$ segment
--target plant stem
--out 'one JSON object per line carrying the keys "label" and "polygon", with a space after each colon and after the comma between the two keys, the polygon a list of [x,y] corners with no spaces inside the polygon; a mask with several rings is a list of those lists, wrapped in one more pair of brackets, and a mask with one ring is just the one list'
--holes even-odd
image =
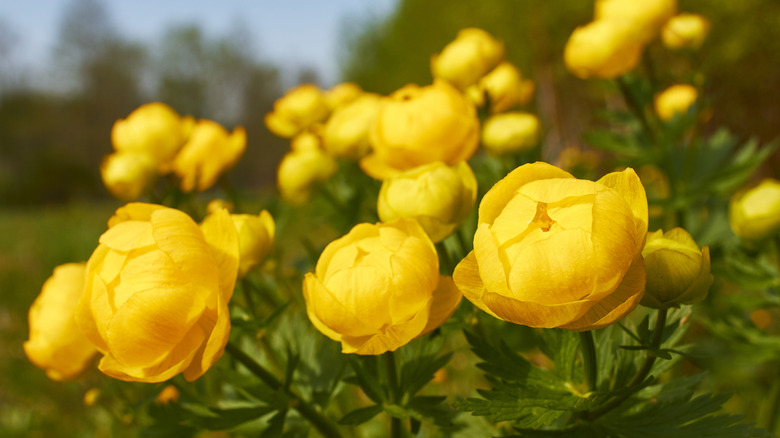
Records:
{"label": "plant stem", "polygon": [[778,425],[778,417],[780,417],[780,376],[778,376],[773,383],[770,392],[766,407],[764,413],[762,422],[765,429],[772,433],[774,433]]}
{"label": "plant stem", "polygon": [[594,391],[597,387],[597,360],[595,346],[592,333],[591,331],[582,331],[584,332],[579,332],[582,348],[584,371],[588,391]]}
{"label": "plant stem", "polygon": [[440,268],[443,268],[445,272],[449,275],[451,275],[454,269],[453,262],[451,257],[446,247],[443,242],[439,242],[434,245],[439,256],[440,256],[441,264]]}
{"label": "plant stem", "polygon": [[[386,365],[386,372],[387,372],[389,399],[392,404],[398,404],[400,396],[399,392],[397,372],[394,354],[391,350],[384,354]],[[400,438],[402,435],[401,418],[391,417],[391,429],[390,434],[391,438]]]}
{"label": "plant stem", "polygon": [[326,418],[305,400],[290,389],[284,389],[283,385],[278,379],[242,350],[233,344],[228,342],[224,349],[269,387],[274,390],[283,390],[292,400],[291,406],[301,414],[305,418],[326,438],[341,438],[342,435],[334,424]]}
{"label": "plant stem", "polygon": [[633,112],[640,122],[643,128],[654,143],[656,139],[655,131],[651,128],[644,110],[641,105],[634,96],[626,83],[625,78],[621,76],[616,79],[618,85],[629,108]]}

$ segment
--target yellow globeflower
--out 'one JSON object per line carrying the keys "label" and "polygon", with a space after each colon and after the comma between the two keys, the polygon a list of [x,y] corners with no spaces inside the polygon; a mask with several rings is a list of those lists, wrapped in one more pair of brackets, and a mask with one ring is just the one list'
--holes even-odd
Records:
{"label": "yellow globeflower", "polygon": [[433,244],[418,223],[412,220],[402,219],[388,224],[358,224],[346,235],[330,243],[324,250],[317,263],[315,273],[307,273],[304,279],[303,292],[309,318],[316,328],[329,338],[342,343],[342,352],[369,355],[375,355],[394,350],[440,326],[453,314],[461,298],[450,277],[440,276],[437,254]]}
{"label": "yellow globeflower", "polygon": [[731,226],[734,232],[742,238],[751,241],[757,241],[774,237],[780,230],[780,181],[768,178],[763,180],[755,187],[737,194],[731,199],[729,207],[729,217]]}
{"label": "yellow globeflower", "polygon": [[31,362],[45,370],[48,377],[58,381],[72,379],[78,376],[89,364],[91,359],[98,351],[80,330],[74,318],[76,307],[84,285],[85,263],[70,263],[56,267],[52,275],[44,284],[40,294],[33,303],[29,311],[29,339],[23,345],[24,351]]}
{"label": "yellow globeflower", "polygon": [[440,54],[436,54],[431,57],[431,68],[433,77],[444,79],[460,89],[464,89],[478,80],[497,65],[504,58],[504,44],[482,29],[474,28],[467,28],[459,31],[455,40],[447,45]]}
{"label": "yellow globeflower", "polygon": [[656,37],[663,26],[677,12],[677,0],[643,0],[639,2],[635,0],[597,0],[595,4],[594,20],[606,20],[620,22],[625,24],[636,30],[643,44],[648,43]]}
{"label": "yellow globeflower", "polygon": [[401,218],[415,219],[422,226],[433,242],[439,242],[451,234],[468,215],[475,203],[477,188],[476,178],[467,163],[461,162],[451,168],[440,161],[409,170],[383,181],[378,200],[378,216],[385,223]]}
{"label": "yellow globeflower", "polygon": [[356,83],[350,82],[345,82],[336,85],[324,93],[329,106],[333,110],[342,106],[347,105],[357,99],[363,94],[363,90]]}
{"label": "yellow globeflower", "polygon": [[683,13],[675,16],[668,20],[661,33],[663,44],[670,49],[685,49],[683,48],[697,49],[701,46],[706,38],[709,31],[710,24],[708,20],[700,15],[696,14]]}
{"label": "yellow globeflower", "polygon": [[449,165],[468,160],[477,149],[479,141],[479,123],[474,106],[457,90],[446,81],[436,80],[433,85],[424,87],[408,85],[384,99],[370,134],[373,153],[361,160],[361,166],[366,173],[377,179],[384,179],[405,170],[433,162],[441,161]]}
{"label": "yellow globeflower", "polygon": [[352,102],[336,110],[326,123],[323,132],[325,150],[330,154],[336,157],[341,157],[354,160],[361,158],[369,152],[370,148],[369,133],[380,107],[380,96],[373,94],[367,93]]}
{"label": "yellow globeflower", "polygon": [[100,168],[101,175],[104,185],[113,196],[124,201],[133,201],[139,199],[150,187],[157,178],[157,166],[150,155],[144,153],[124,152],[110,154],[104,158]]}
{"label": "yellow globeflower", "polygon": [[570,37],[565,47],[564,54],[564,60],[567,67],[573,74],[583,79],[592,78],[601,78],[612,79],[622,75],[634,69],[639,62],[643,46],[634,29],[624,22],[609,20],[599,20],[577,28]]}
{"label": "yellow globeflower", "polygon": [[482,144],[488,152],[499,155],[509,153],[514,153],[531,149],[538,143],[539,137],[540,124],[538,118],[532,114],[520,112],[511,112],[493,115],[486,120],[482,133]]}
{"label": "yellow globeflower", "polygon": [[169,106],[158,102],[143,105],[134,111],[125,119],[118,120],[114,123],[111,133],[112,144],[116,151],[122,153],[136,153],[149,155],[163,173],[168,171],[169,164],[187,139],[194,121],[191,117],[181,117]]}
{"label": "yellow globeflower", "polygon": [[188,382],[197,379],[222,355],[230,330],[228,303],[232,295],[238,270],[238,237],[230,215],[225,210],[212,214],[200,227],[182,211],[151,204],[131,203],[119,209],[109,221],[109,228],[99,239],[100,243],[86,264],[86,283],[76,313],[77,322],[90,341],[104,354],[98,368],[107,375],[124,381],[162,382],[182,372]]}
{"label": "yellow globeflower", "polygon": [[490,112],[494,114],[506,111],[515,107],[525,105],[532,99],[535,87],[533,82],[529,80],[524,80],[518,68],[509,62],[503,62],[476,83],[466,90],[467,97],[478,106],[483,106],[487,97],[490,103]]}
{"label": "yellow globeflower", "polygon": [[265,116],[266,127],[275,135],[286,138],[292,138],[302,131],[317,123],[324,121],[330,114],[331,109],[325,94],[320,88],[312,84],[302,84],[290,90],[282,97],[275,101],[273,111]]}
{"label": "yellow globeflower", "polygon": [[686,113],[690,107],[697,99],[697,91],[693,86],[686,84],[678,84],[668,88],[655,97],[655,110],[661,120],[668,121],[673,119],[675,115],[681,115]]}
{"label": "yellow globeflower", "polygon": [[288,202],[295,204],[302,204],[308,200],[312,191],[317,184],[326,180],[337,171],[337,164],[334,158],[324,152],[319,146],[313,147],[310,138],[302,142],[298,148],[294,148],[283,157],[279,165],[277,173],[277,184],[282,197]]}
{"label": "yellow globeflower", "polygon": [[191,137],[176,157],[173,164],[173,171],[181,178],[180,185],[183,192],[190,192],[194,190],[203,191],[213,186],[221,174],[233,167],[244,153],[247,140],[246,133],[243,127],[235,127],[232,133],[228,133],[220,124],[210,120],[199,120],[193,129]]}
{"label": "yellow globeflower", "polygon": [[631,169],[608,174],[596,182],[576,179],[566,172],[549,164],[538,162],[518,167],[490,189],[480,203],[478,225],[474,240],[474,250],[457,265],[453,276],[456,284],[467,299],[487,313],[503,320],[532,327],[561,328],[578,331],[595,329],[614,323],[633,309],[642,298],[645,282],[645,270],[641,252],[644,246],[648,222],[647,197],[637,175]]}
{"label": "yellow globeflower", "polygon": [[231,217],[238,233],[239,249],[239,277],[245,277],[252,269],[260,264],[270,252],[273,246],[275,237],[275,223],[272,217],[268,211],[264,210],[259,215],[241,214],[232,214]]}
{"label": "yellow globeflower", "polygon": [[682,304],[694,304],[704,300],[713,281],[713,276],[710,270],[710,260],[709,249],[706,245],[701,250],[688,232],[681,228],[675,228],[665,233],[661,230],[654,232],[648,233],[646,243],[642,253],[645,261],[646,277],[646,290],[641,304],[650,307],[660,309],[672,307],[678,307]]}

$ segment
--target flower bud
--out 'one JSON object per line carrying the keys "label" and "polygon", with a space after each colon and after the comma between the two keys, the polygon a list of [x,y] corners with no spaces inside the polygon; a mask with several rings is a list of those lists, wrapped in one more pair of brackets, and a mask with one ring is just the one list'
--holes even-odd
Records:
{"label": "flower bud", "polygon": [[325,92],[326,99],[331,110],[334,110],[340,107],[347,105],[357,99],[363,94],[363,90],[356,83],[350,82],[345,82],[337,85]]}
{"label": "flower bud", "polygon": [[675,115],[682,115],[686,113],[697,98],[697,91],[693,86],[686,84],[678,84],[668,88],[656,96],[655,101],[655,109],[657,114],[661,120],[668,121],[672,120]]}
{"label": "flower bud", "polygon": [[630,26],[623,22],[610,20],[599,20],[577,28],[570,37],[565,47],[564,54],[564,60],[569,71],[583,79],[595,77],[600,78],[612,79],[622,75],[634,69],[639,62],[643,46],[635,31]]}
{"label": "flower bud", "polygon": [[709,249],[706,245],[701,249],[687,232],[681,228],[675,228],[665,233],[661,230],[648,233],[646,243],[642,253],[645,262],[646,276],[646,290],[641,305],[659,309],[678,307],[682,304],[694,304],[704,300],[713,281],[713,276],[710,270],[710,260]]}
{"label": "flower bud", "polygon": [[133,201],[139,199],[153,184],[157,176],[157,167],[152,157],[144,153],[125,152],[123,153],[114,153],[106,156],[100,166],[101,175],[104,185],[113,196],[124,201]]}
{"label": "flower bud", "polygon": [[74,315],[84,285],[85,263],[70,263],[56,267],[52,275],[44,284],[40,294],[33,303],[29,311],[29,339],[23,345],[27,358],[37,366],[45,370],[48,377],[54,380],[67,380],[75,378],[86,368],[97,351],[77,325]]}
{"label": "flower bud", "polygon": [[504,43],[493,38],[487,31],[476,28],[467,28],[461,30],[457,35],[456,39],[447,45],[440,54],[431,56],[431,68],[434,78],[440,78],[449,82],[459,89],[463,89],[472,84],[496,66],[504,58]]}
{"label": "flower bud", "polygon": [[112,143],[116,152],[129,152],[148,155],[160,169],[161,173],[166,173],[171,162],[188,137],[194,121],[191,117],[181,117],[169,106],[158,102],[143,105],[134,111],[125,119],[118,120],[114,123],[111,134]]}
{"label": "flower bud", "polygon": [[276,100],[274,104],[274,110],[266,115],[264,120],[267,128],[275,135],[286,138],[292,138],[302,131],[316,123],[324,121],[329,115],[331,110],[325,93],[314,84],[304,84],[291,89],[282,97]]}
{"label": "flower bud", "polygon": [[421,225],[433,242],[439,242],[451,234],[468,215],[474,205],[476,199],[477,183],[474,175],[467,163],[461,162],[451,168],[440,161],[406,171],[383,181],[378,200],[378,215],[383,222],[389,222],[401,218],[415,219]]}
{"label": "flower bud", "polygon": [[677,11],[677,0],[643,0],[639,2],[635,0],[597,0],[595,4],[594,20],[606,20],[620,22],[636,30],[642,44],[648,43],[656,37],[661,28]]}
{"label": "flower bud", "polygon": [[272,217],[268,211],[264,210],[258,215],[240,214],[235,214],[231,215],[238,234],[239,246],[239,278],[244,277],[255,267],[259,265],[269,253],[273,247],[275,235],[275,223]]}
{"label": "flower bud", "polygon": [[503,62],[476,83],[466,90],[467,97],[477,106],[485,106],[486,96],[490,103],[490,112],[494,114],[527,104],[533,96],[535,87],[532,81],[523,79],[519,69],[509,62]]}
{"label": "flower bud", "polygon": [[482,133],[482,143],[486,150],[491,153],[496,155],[519,152],[528,150],[534,147],[537,143],[539,139],[539,120],[535,115],[527,113],[517,112],[492,115],[485,123]]}
{"label": "flower bud", "polygon": [[221,199],[212,199],[207,205],[206,210],[209,215],[216,212],[219,210],[224,209],[229,212],[233,211],[234,207],[233,203],[229,201]]}
{"label": "flower bud", "polygon": [[190,138],[176,157],[173,164],[173,171],[181,178],[180,185],[182,191],[189,192],[194,190],[205,191],[216,183],[220,175],[233,167],[244,153],[247,141],[245,128],[238,126],[230,134],[219,124],[210,120],[199,120],[194,127]]}
{"label": "flower bud", "polygon": [[663,44],[670,49],[698,49],[702,45],[708,34],[710,25],[709,21],[700,15],[696,14],[683,13],[675,16],[670,19],[663,28],[661,33]]}
{"label": "flower bud", "polygon": [[366,93],[352,102],[336,110],[329,119],[324,128],[323,132],[325,149],[332,156],[356,160],[366,155],[370,150],[369,133],[380,107],[380,99],[378,95]]}
{"label": "flower bud", "polygon": [[763,180],[756,187],[739,193],[732,197],[729,207],[729,217],[732,229],[740,237],[749,241],[757,241],[774,237],[780,230],[780,181],[768,178]]}
{"label": "flower bud", "polygon": [[179,390],[173,385],[167,385],[155,398],[154,402],[161,405],[175,403],[179,400],[180,394]]}
{"label": "flower bud", "polygon": [[[294,148],[283,157],[279,165],[277,175],[277,184],[283,199],[290,203],[300,205],[307,201],[312,191],[317,184],[326,180],[337,171],[337,164],[334,158],[324,152],[319,146],[313,147],[311,141],[318,141],[316,135],[303,140],[298,147]],[[306,132],[300,135],[308,135]]]}

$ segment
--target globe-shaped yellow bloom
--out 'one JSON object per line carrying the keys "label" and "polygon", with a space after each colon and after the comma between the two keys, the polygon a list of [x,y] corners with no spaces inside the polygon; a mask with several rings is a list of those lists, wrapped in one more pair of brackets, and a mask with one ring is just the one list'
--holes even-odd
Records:
{"label": "globe-shaped yellow bloom", "polygon": [[446,80],[459,89],[464,89],[475,82],[492,69],[503,59],[505,50],[503,42],[497,40],[486,31],[476,28],[467,28],[459,31],[455,40],[447,45],[440,54],[433,55],[431,59],[431,69],[434,77]]}
{"label": "globe-shaped yellow bloom", "polygon": [[[320,147],[318,138],[308,133],[301,133],[303,137],[293,149],[282,158],[277,171],[277,186],[283,199],[290,203],[300,205],[307,201],[316,185],[326,180],[337,171],[338,167],[337,163],[333,157],[325,153]],[[296,144],[297,137],[292,143]]]}
{"label": "globe-shaped yellow bloom", "polygon": [[757,241],[773,237],[780,231],[780,181],[768,178],[761,181],[756,187],[739,193],[732,197],[729,207],[729,217],[731,226],[734,232],[743,239],[750,241]]}
{"label": "globe-shaped yellow bloom", "polygon": [[431,241],[417,222],[405,218],[391,223],[373,225],[364,223],[356,226],[346,235],[330,243],[324,250],[317,263],[315,273],[307,273],[304,279],[303,292],[309,318],[316,328],[330,338],[342,343],[342,352],[369,355],[375,355],[394,350],[440,326],[452,315],[462,298],[449,277],[440,276],[437,253]]}
{"label": "globe-shaped yellow bloom", "polygon": [[597,0],[595,4],[594,20],[606,20],[624,23],[637,31],[638,36],[643,44],[648,43],[656,37],[662,27],[677,11],[677,0]]}
{"label": "globe-shaped yellow bloom", "polygon": [[243,154],[246,148],[247,137],[243,127],[235,127],[232,133],[228,133],[220,124],[210,120],[199,120],[192,130],[191,136],[174,160],[173,171],[179,176],[181,191],[190,192],[194,190],[203,191],[213,186],[217,181],[220,175],[234,166]]}
{"label": "globe-shaped yellow bloom", "polygon": [[475,84],[467,88],[466,94],[475,105],[481,107],[486,104],[486,97],[490,104],[490,112],[494,114],[503,112],[518,106],[526,105],[532,99],[535,88],[533,81],[523,79],[519,69],[509,62],[503,62],[482,78]]}
{"label": "globe-shaped yellow bloom", "polygon": [[565,47],[564,54],[564,60],[567,67],[573,74],[583,79],[594,78],[601,78],[612,79],[622,75],[634,69],[639,62],[643,48],[642,42],[638,37],[636,31],[625,22],[609,20],[599,20],[577,28],[570,37]]}
{"label": "globe-shaped yellow bloom", "polygon": [[698,49],[702,45],[706,38],[709,31],[710,25],[709,21],[705,18],[697,14],[684,13],[672,17],[663,27],[661,35],[664,46],[670,49]]}
{"label": "globe-shaped yellow bloom", "polygon": [[260,264],[270,252],[274,245],[275,233],[275,223],[272,217],[268,211],[264,210],[258,215],[242,214],[232,214],[231,217],[235,225],[238,235],[239,243],[239,277],[245,277],[252,269]]}
{"label": "globe-shaped yellow bloom", "polygon": [[453,165],[461,161],[467,161],[477,149],[479,141],[479,123],[474,106],[456,89],[446,81],[436,80],[433,85],[424,87],[408,85],[384,99],[370,134],[373,153],[360,161],[361,167],[369,175],[377,179],[384,179],[403,171],[422,165],[438,161]]}
{"label": "globe-shaped yellow bloom", "polygon": [[84,285],[85,263],[70,263],[56,267],[52,275],[44,284],[40,294],[33,303],[29,311],[29,339],[23,345],[25,353],[31,362],[45,370],[48,377],[54,380],[66,380],[75,378],[88,366],[92,357],[97,353],[96,349],[80,330],[74,317],[76,307]]}
{"label": "globe-shaped yellow bloom", "polygon": [[77,322],[88,339],[104,354],[98,368],[106,374],[119,380],[146,382],[162,382],[180,373],[189,381],[197,379],[222,355],[230,330],[228,303],[232,295],[238,270],[238,237],[231,217],[225,210],[210,215],[200,227],[182,211],[151,204],[131,203],[119,209],[109,221],[109,228],[99,239],[100,243],[86,264],[86,283],[76,313]]}
{"label": "globe-shaped yellow bloom", "polygon": [[143,196],[158,177],[157,166],[149,154],[142,153],[126,152],[122,153],[114,153],[106,156],[100,166],[101,177],[105,186],[114,197],[124,201],[134,201]]}
{"label": "globe-shaped yellow bloom", "polygon": [[519,112],[511,112],[493,115],[486,120],[482,133],[482,144],[488,152],[498,155],[510,153],[515,153],[531,149],[538,143],[539,137],[540,124],[538,119],[534,114]]}
{"label": "globe-shaped yellow bloom", "polygon": [[336,110],[325,124],[323,131],[324,149],[332,156],[355,160],[359,159],[369,153],[370,149],[369,133],[378,113],[380,105],[380,96],[374,94],[366,93],[354,101]]}
{"label": "globe-shaped yellow bloom", "polygon": [[660,119],[666,121],[670,121],[677,115],[685,114],[693,103],[697,100],[698,95],[696,90],[693,86],[686,84],[677,84],[668,88],[656,96],[654,104],[656,112]]}
{"label": "globe-shaped yellow bloom", "polygon": [[146,154],[156,163],[162,173],[166,173],[169,169],[169,165],[188,137],[194,121],[191,117],[181,117],[169,106],[158,102],[143,105],[134,111],[125,119],[117,120],[113,126],[111,133],[112,144],[116,152]]}
{"label": "globe-shaped yellow bloom", "polygon": [[477,184],[476,178],[467,163],[463,162],[451,167],[440,162],[436,162],[406,171],[382,182],[377,205],[379,218],[385,223],[401,218],[415,219],[422,226],[433,242],[440,242],[454,231],[467,216],[472,209],[476,200]]}
{"label": "globe-shaped yellow bloom", "polygon": [[453,275],[455,283],[467,299],[487,313],[503,320],[532,327],[561,328],[578,331],[595,329],[614,323],[633,309],[642,298],[645,282],[645,271],[641,254],[647,232],[648,210],[646,195],[637,175],[631,169],[608,174],[596,182],[576,179],[566,172],[549,164],[539,162],[518,167],[490,189],[480,203],[478,225],[474,240],[474,250],[458,264]]}
{"label": "globe-shaped yellow bloom", "polygon": [[349,104],[358,98],[364,93],[360,86],[352,82],[346,82],[338,84],[325,92],[325,96],[329,106],[333,110]]}
{"label": "globe-shaped yellow bloom", "polygon": [[710,261],[709,248],[705,246],[700,249],[688,232],[681,228],[675,228],[665,233],[661,230],[649,233],[643,251],[646,273],[646,290],[641,304],[649,307],[661,309],[672,307],[678,307],[682,304],[694,304],[704,300],[713,281],[713,276],[710,270]]}
{"label": "globe-shaped yellow bloom", "polygon": [[282,97],[275,101],[273,111],[265,116],[264,120],[267,128],[275,135],[286,138],[291,138],[313,125],[323,121],[329,116],[331,108],[324,92],[314,84],[302,84],[290,90]]}

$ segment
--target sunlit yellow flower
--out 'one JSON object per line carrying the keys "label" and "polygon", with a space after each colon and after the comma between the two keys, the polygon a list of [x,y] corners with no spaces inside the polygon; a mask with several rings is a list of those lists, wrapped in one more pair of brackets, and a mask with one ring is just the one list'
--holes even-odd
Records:
{"label": "sunlit yellow flower", "polygon": [[316,123],[324,121],[330,114],[331,109],[325,94],[320,88],[312,84],[302,84],[290,90],[282,97],[276,100],[274,104],[274,110],[266,115],[264,120],[267,128],[275,135],[286,138],[291,138]]}
{"label": "sunlit yellow flower", "polygon": [[168,404],[177,402],[179,400],[180,394],[179,390],[175,386],[171,385],[167,385],[155,398],[155,403],[160,404]]}
{"label": "sunlit yellow flower", "polygon": [[344,82],[337,85],[325,92],[326,99],[331,110],[334,110],[342,106],[347,105],[355,100],[363,94],[363,90],[356,83],[350,82]]}
{"label": "sunlit yellow flower", "polygon": [[200,227],[182,211],[151,204],[131,203],[119,209],[109,221],[109,228],[99,239],[100,243],[87,263],[85,287],[77,308],[76,320],[87,337],[104,355],[98,367],[108,376],[127,381],[162,382],[181,372],[188,381],[196,380],[222,355],[230,329],[228,302],[232,295],[238,269],[238,238],[231,216],[224,210],[211,214]]}
{"label": "sunlit yellow flower", "polygon": [[768,178],[763,180],[756,187],[739,193],[731,199],[729,207],[729,217],[732,229],[741,238],[751,241],[758,241],[775,236],[780,230],[780,181]]}
{"label": "sunlit yellow flower", "polygon": [[361,160],[361,166],[366,173],[377,179],[384,179],[402,171],[433,162],[441,161],[449,165],[468,160],[477,149],[479,141],[479,123],[474,106],[457,90],[446,81],[436,80],[433,85],[424,87],[408,85],[395,92],[388,98],[384,99],[370,134],[373,153]]}
{"label": "sunlit yellow flower", "polygon": [[482,144],[489,153],[498,154],[514,153],[531,149],[536,145],[539,139],[539,134],[540,126],[538,118],[534,114],[519,112],[512,112],[493,115],[486,120],[482,133]]}
{"label": "sunlit yellow flower", "polygon": [[633,170],[611,173],[595,182],[576,179],[565,171],[545,163],[538,162],[517,168],[491,188],[480,203],[478,226],[474,239],[474,250],[455,268],[454,281],[466,298],[485,312],[503,320],[532,327],[563,328],[578,331],[590,330],[608,325],[622,318],[638,304],[642,297],[645,281],[645,271],[641,253],[644,246],[648,222],[647,200],[643,187]]}
{"label": "sunlit yellow flower", "polygon": [[48,377],[54,380],[66,380],[75,378],[86,368],[97,351],[80,330],[74,318],[76,307],[84,285],[85,263],[70,263],[56,267],[52,275],[44,284],[40,294],[33,303],[29,311],[29,338],[23,345],[25,353],[32,363],[45,370]]}
{"label": "sunlit yellow flower", "polygon": [[697,49],[701,46],[706,38],[709,31],[710,25],[709,21],[705,18],[698,14],[682,13],[671,18],[663,28],[661,33],[663,44],[670,49],[682,49],[684,48]]}
{"label": "sunlit yellow flower", "polygon": [[565,47],[564,54],[564,60],[568,69],[575,75],[583,79],[592,78],[600,78],[613,79],[634,69],[639,62],[643,46],[634,29],[624,22],[611,20],[599,20],[577,28],[570,37]]}
{"label": "sunlit yellow flower", "polygon": [[167,172],[169,164],[187,139],[194,122],[191,116],[181,117],[169,106],[158,102],[143,105],[134,111],[125,119],[118,120],[114,123],[111,134],[112,143],[115,150],[121,153],[139,153],[149,155],[163,173]]}
{"label": "sunlit yellow flower", "polygon": [[661,120],[668,121],[673,119],[675,115],[681,115],[686,113],[690,107],[697,99],[697,91],[693,86],[686,84],[678,84],[668,88],[656,96],[655,101],[655,110]]}
{"label": "sunlit yellow flower", "polygon": [[417,222],[405,219],[385,224],[358,224],[347,235],[330,243],[324,250],[317,263],[315,273],[307,273],[302,287],[309,318],[316,328],[331,339],[341,342],[343,352],[372,355],[394,350],[440,326],[453,314],[461,298],[450,277],[440,276],[437,253],[431,241]]}
{"label": "sunlit yellow flower", "polygon": [[474,83],[498,64],[504,58],[504,44],[482,29],[474,28],[467,28],[459,31],[455,40],[449,43],[440,54],[436,54],[431,57],[431,70],[434,77],[444,79],[458,88],[462,89]]}
{"label": "sunlit yellow flower", "polygon": [[648,233],[646,243],[642,253],[645,261],[646,277],[646,290],[641,304],[650,307],[659,309],[673,307],[678,307],[682,304],[694,304],[704,300],[713,281],[713,277],[710,270],[710,260],[709,249],[706,245],[701,250],[688,232],[681,228],[675,228],[665,233],[661,230]]}
{"label": "sunlit yellow flower", "polygon": [[635,0],[597,0],[595,4],[594,20],[606,20],[624,23],[637,31],[642,43],[647,43],[656,37],[662,27],[677,12],[677,0],[643,0],[639,3]]}
{"label": "sunlit yellow flower", "polygon": [[86,391],[83,397],[83,401],[86,406],[94,406],[100,398],[101,394],[101,389],[93,387]]}
{"label": "sunlit yellow flower", "polygon": [[380,97],[374,94],[366,93],[354,101],[336,110],[328,120],[323,130],[324,146],[327,152],[336,157],[341,157],[349,159],[358,159],[366,155],[370,149],[369,133],[380,107]]}
{"label": "sunlit yellow flower", "polygon": [[519,69],[509,62],[503,62],[465,91],[467,95],[474,104],[481,107],[486,104],[486,98],[490,103],[490,112],[494,114],[506,111],[515,107],[525,105],[532,99],[535,87],[532,81],[523,79]]}
{"label": "sunlit yellow flower", "polygon": [[118,199],[125,201],[137,200],[148,191],[156,179],[157,175],[157,165],[149,154],[141,153],[127,152],[123,153],[114,153],[106,156],[101,164],[100,170],[103,183],[111,194]]}
{"label": "sunlit yellow flower", "polygon": [[323,143],[320,131],[321,125],[316,125],[315,129],[310,129],[302,132],[294,137],[291,141],[290,145],[293,152],[300,152],[314,150],[323,150]]}
{"label": "sunlit yellow flower", "polygon": [[275,223],[272,217],[268,211],[264,210],[258,215],[242,214],[232,214],[231,217],[238,233],[239,249],[239,277],[244,277],[255,267],[259,265],[269,253],[273,247],[275,235]]}
{"label": "sunlit yellow flower", "polygon": [[214,213],[219,210],[224,209],[229,212],[233,211],[234,207],[233,203],[229,201],[221,199],[212,199],[207,205],[206,209],[208,214]]}
{"label": "sunlit yellow flower", "polygon": [[180,185],[183,192],[190,192],[194,190],[203,191],[213,186],[220,175],[234,166],[244,153],[247,139],[245,129],[239,126],[229,133],[219,124],[210,120],[199,120],[192,130],[191,136],[174,160],[173,171],[181,178]]}
{"label": "sunlit yellow flower", "polygon": [[318,183],[325,181],[336,172],[338,167],[334,158],[324,152],[319,145],[313,147],[311,141],[318,141],[316,136],[304,139],[299,147],[294,148],[283,157],[279,165],[277,173],[277,185],[283,199],[293,204],[302,204],[307,200]]}
{"label": "sunlit yellow flower", "polygon": [[416,220],[422,226],[433,242],[439,242],[451,234],[468,215],[475,203],[477,187],[476,178],[467,163],[461,162],[451,168],[440,161],[406,171],[383,181],[378,200],[378,216],[384,222],[390,222],[399,218],[407,218]]}

